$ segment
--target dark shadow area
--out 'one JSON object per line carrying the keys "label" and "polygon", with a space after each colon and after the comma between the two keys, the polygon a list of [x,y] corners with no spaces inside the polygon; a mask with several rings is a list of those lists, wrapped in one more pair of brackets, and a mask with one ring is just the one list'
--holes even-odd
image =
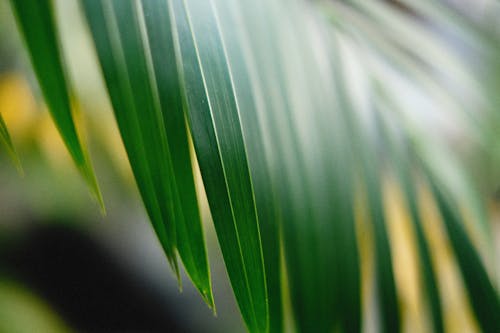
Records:
{"label": "dark shadow area", "polygon": [[50,223],[37,222],[38,227],[24,234],[20,237],[3,243],[0,249],[0,268],[2,272],[22,283],[35,292],[51,305],[56,312],[75,330],[87,332],[185,332],[172,310],[159,295],[133,278],[110,257],[100,245],[76,229]]}

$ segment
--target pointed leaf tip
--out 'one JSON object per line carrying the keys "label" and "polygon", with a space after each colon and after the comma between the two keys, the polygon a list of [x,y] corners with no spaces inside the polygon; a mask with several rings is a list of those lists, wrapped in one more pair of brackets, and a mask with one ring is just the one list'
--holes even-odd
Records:
{"label": "pointed leaf tip", "polygon": [[0,115],[0,141],[2,142],[6,149],[8,154],[15,166],[18,172],[21,176],[24,176],[24,171],[17,152],[13,143],[6,125],[1,114]]}
{"label": "pointed leaf tip", "polygon": [[104,205],[91,163],[79,138],[73,116],[70,101],[69,85],[66,78],[62,56],[60,50],[53,10],[52,1],[26,0],[11,0],[17,23],[27,48],[30,60],[41,90],[52,118],[75,164],[93,193],[102,209]]}

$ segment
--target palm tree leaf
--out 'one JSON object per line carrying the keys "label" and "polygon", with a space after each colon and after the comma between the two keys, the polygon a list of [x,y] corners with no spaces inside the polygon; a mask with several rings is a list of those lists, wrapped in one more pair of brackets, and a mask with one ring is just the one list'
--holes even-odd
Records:
{"label": "palm tree leaf", "polygon": [[[93,37],[99,59],[120,131],[139,190],[150,219],[168,258],[179,277],[176,253],[176,223],[182,215],[182,209],[175,182],[176,176],[167,137],[165,120],[163,114],[168,106],[161,103],[156,90],[156,82],[145,50],[147,43],[143,38],[137,6],[132,1],[120,2],[82,1],[83,6]],[[182,112],[178,105],[172,105],[172,112]],[[196,278],[198,274],[197,270],[189,270],[190,276]],[[209,285],[196,285],[201,290],[210,290]],[[187,142],[178,149],[187,149]],[[188,159],[188,173],[191,168]],[[187,150],[182,154],[190,154]],[[203,241],[195,246],[203,245]],[[203,278],[208,281],[206,274]],[[186,135],[183,140],[188,141]]]}
{"label": "palm tree leaf", "polygon": [[169,148],[174,171],[174,193],[176,201],[174,210],[176,214],[176,224],[177,246],[179,254],[189,275],[209,306],[213,307],[213,301],[208,264],[200,218],[189,149],[189,144],[178,72],[175,55],[169,12],[166,1],[142,1],[145,23],[147,28],[149,45],[156,79],[157,89],[159,95]]}
{"label": "palm tree leaf", "polygon": [[150,219],[168,258],[177,274],[178,270],[175,248],[176,244],[174,205],[172,177],[173,171],[172,162],[169,154],[166,134],[158,100],[153,90],[154,86],[147,62],[136,8],[131,1],[105,2],[91,0],[82,2],[93,38],[118,125],[139,190]]}
{"label": "palm tree leaf", "polygon": [[170,8],[175,28],[174,37],[177,49],[177,60],[182,71],[182,81],[187,102],[187,113],[191,131],[215,227],[230,280],[244,320],[250,331],[255,332],[268,330],[268,308],[264,266],[259,227],[252,185],[238,107],[234,92],[234,88],[227,61],[226,51],[220,35],[220,30],[211,1],[180,1],[176,0],[171,2]]}
{"label": "palm tree leaf", "polygon": [[[491,234],[483,198],[479,194],[463,161],[443,155],[453,153],[446,133],[437,125],[433,135],[427,135],[430,120],[420,113],[426,108],[462,128],[460,138],[486,151],[494,149],[496,124],[484,124],[485,114],[495,123],[498,100],[472,65],[432,27],[458,27],[455,38],[475,46],[472,55],[498,66],[495,33],[486,32],[443,6],[424,1],[414,4],[403,0],[412,11],[411,15],[384,2],[322,1],[318,7],[307,1],[265,0],[82,0],[115,116],[144,205],[168,258],[178,275],[177,252],[194,284],[210,307],[214,303],[193,174],[189,135],[192,140],[229,278],[245,324],[251,332],[280,332],[286,330],[282,288],[288,288],[297,332],[361,331],[363,327],[360,257],[357,231],[363,228],[372,233],[379,314],[382,331],[400,332],[404,319],[396,286],[392,252],[381,189],[387,178],[397,178],[409,212],[416,240],[420,275],[436,333],[444,330],[441,301],[428,242],[425,236],[415,187],[422,174],[429,183],[441,215],[478,323],[484,331],[500,331],[495,315],[500,312],[498,295],[470,238],[478,229],[484,240]],[[12,0],[45,96],[71,153],[87,163],[74,129],[49,1],[29,1],[26,7]],[[366,196],[367,224],[357,225],[356,200]],[[467,223],[454,205],[472,213],[474,223]],[[406,147],[405,142],[414,142],[417,149]],[[416,20],[413,13],[429,20]],[[45,27],[35,29],[28,22]],[[0,121],[0,135],[6,135]]]}
{"label": "palm tree leaf", "polygon": [[375,176],[368,174],[366,175],[367,187],[367,193],[369,209],[373,225],[373,230],[375,241],[375,250],[376,280],[378,288],[379,305],[381,306],[382,325],[383,331],[398,332],[401,330],[401,321],[394,275],[392,263],[392,253],[389,241],[385,217],[384,217],[381,198],[382,193],[376,188],[380,186],[380,182],[376,180]]}
{"label": "palm tree leaf", "polygon": [[74,162],[95,196],[102,208],[104,208],[102,199],[91,163],[79,139],[71,111],[70,94],[58,42],[53,14],[52,1],[48,0],[39,1],[35,0],[12,0],[11,3],[16,15],[18,26],[24,38],[25,44],[29,52],[29,56],[40,87],[52,117]]}
{"label": "palm tree leaf", "polygon": [[429,184],[435,199],[446,229],[448,237],[455,255],[473,310],[478,321],[479,325],[484,332],[498,332],[500,329],[500,322],[497,317],[500,312],[500,304],[498,293],[491,282],[478,254],[475,249],[468,236],[458,210],[453,205],[430,173],[427,174]]}
{"label": "palm tree leaf", "polygon": [[368,154],[362,162],[362,166],[368,204],[368,208],[373,226],[373,231],[375,246],[375,276],[377,285],[377,289],[382,320],[381,324],[383,331],[398,332],[401,330],[401,321],[396,287],[392,261],[392,252],[386,224],[386,219],[384,215],[380,180],[377,176],[377,169],[381,169],[377,164],[377,156]]}
{"label": "palm tree leaf", "polygon": [[279,233],[280,219],[277,202],[277,190],[270,173],[272,157],[264,133],[262,114],[266,111],[267,105],[263,98],[262,87],[259,83],[259,72],[249,34],[248,19],[244,2],[236,1],[216,0],[214,4],[219,18],[221,33],[227,53],[229,67],[233,78],[234,90],[240,113],[241,121],[254,193],[263,251],[268,298],[269,314],[269,332],[282,332],[284,328],[281,282],[281,260],[280,237]]}
{"label": "palm tree leaf", "polygon": [[[366,10],[360,15],[350,8],[339,5],[335,8],[347,16],[348,20],[344,21],[337,16],[335,23],[354,38],[358,38],[365,43],[385,53],[380,62],[387,62],[390,56],[391,65],[418,83],[418,89],[426,90],[426,94],[433,97],[435,105],[446,106],[446,111],[454,111],[449,115],[449,119],[467,119],[471,116],[467,98],[471,96],[481,96],[481,92],[477,95],[479,87],[477,78],[467,77],[462,69],[470,70],[464,63],[442,61],[448,55],[441,53],[438,58],[441,69],[448,75],[454,74],[454,68],[460,68],[459,83],[467,86],[466,94],[460,96],[448,86],[437,87],[436,75],[428,70],[433,67],[434,56],[421,53],[421,61],[430,67],[416,63],[412,64],[412,59],[380,37],[384,35],[383,27],[389,19],[394,19],[395,12],[379,8],[375,10]],[[441,203],[439,205],[447,226],[447,230],[454,247],[475,312],[484,330],[496,331],[495,322],[491,314],[498,313],[497,292],[492,288],[482,264],[469,241],[466,231],[457,221],[457,216],[449,216],[451,210]],[[440,159],[435,157],[442,156],[442,152],[448,150],[444,141],[436,140],[436,137],[426,137],[427,128],[418,128],[418,123],[413,119],[406,118],[415,108],[397,94],[401,87],[391,85],[389,72],[387,68],[375,74],[375,79],[382,86],[391,90],[390,94],[400,101],[401,105],[392,110],[391,116],[402,134],[402,141],[409,137],[419,142],[419,151],[408,152],[408,156],[416,156],[441,167]],[[488,230],[489,226],[480,197],[475,189],[467,181],[468,176],[460,162],[447,160],[447,165],[450,175],[460,175],[454,179],[447,176],[444,170],[439,174],[441,180],[450,185],[455,182],[455,189],[453,197],[462,199],[461,204],[474,212],[474,216],[477,221],[473,227],[484,226],[481,231]],[[429,256],[424,252],[422,238],[418,241],[420,256],[423,271],[436,330],[442,330],[442,321],[439,306],[438,294],[433,280]],[[418,51],[414,43],[423,38],[428,42],[435,43],[430,36],[410,36],[406,41],[396,36],[393,32],[408,28],[403,20],[396,24],[392,21],[391,29],[393,37],[409,55]],[[491,137],[482,133],[489,133],[488,126],[479,121],[483,118],[476,116],[465,134],[481,139],[473,143],[491,147]],[[479,273],[480,287],[472,285],[471,277],[473,269]],[[402,186],[406,188],[406,195],[412,200],[408,182],[402,181]],[[376,3],[356,3],[359,7],[380,6]],[[489,295],[480,303],[477,288],[482,293]],[[382,15],[385,19],[370,20],[375,14]],[[420,219],[413,213],[414,222]],[[411,169],[408,164],[401,168]],[[459,233],[456,229],[455,222],[459,227]],[[353,33],[353,29],[362,28]],[[462,101],[459,106],[455,101]],[[422,33],[416,28],[414,32]],[[415,212],[415,207],[409,209]],[[466,196],[470,200],[463,200]],[[460,259],[461,255],[467,259]],[[416,228],[418,223],[413,223]],[[395,24],[398,29],[394,29]]]}
{"label": "palm tree leaf", "polygon": [[[151,30],[151,21],[163,19],[167,13],[145,7],[146,15],[132,2],[116,2],[112,8],[95,2],[84,3],[107,85],[114,107],[115,114],[126,149],[145,205],[168,257],[174,268],[178,272],[175,254],[177,250],[191,279],[209,306],[214,307],[207,259],[193,176],[188,140],[171,38],[163,40],[165,33],[160,27],[169,32],[168,24],[157,25],[159,30]],[[115,30],[109,28],[109,42],[115,37],[117,41],[114,45],[103,41],[98,42],[96,35],[105,24],[116,23]],[[164,66],[162,71],[158,70],[158,59],[165,56],[164,52],[171,52],[170,66]],[[143,19],[150,30],[148,36],[144,38],[141,24]],[[118,62],[109,57],[115,57],[124,59],[123,67],[111,67]],[[116,80],[129,82],[130,86],[120,86]],[[128,103],[121,104],[123,96],[128,96]],[[148,2],[147,6],[159,4]],[[119,77],[115,76],[114,71],[118,71]]]}
{"label": "palm tree leaf", "polygon": [[404,196],[416,238],[421,282],[427,296],[426,300],[430,308],[432,319],[434,332],[444,332],[444,323],[441,298],[439,292],[437,279],[435,269],[433,266],[431,254],[428,243],[424,231],[422,217],[418,205],[418,201],[413,174],[415,173],[409,162],[410,152],[401,144],[397,145],[395,137],[391,136],[391,131],[388,125],[384,122],[384,118],[378,121],[382,138],[382,145],[388,149],[391,160],[392,171],[395,173]]}
{"label": "palm tree leaf", "polygon": [[[349,138],[351,150],[353,155],[353,164],[358,166],[357,172],[359,178],[363,185],[367,202],[367,209],[369,213],[372,233],[374,238],[375,274],[377,293],[381,314],[381,329],[385,331],[398,332],[401,328],[401,322],[396,285],[393,269],[391,247],[386,224],[381,191],[383,172],[383,166],[377,144],[365,144],[373,140],[378,141],[380,133],[371,134],[363,126],[359,119],[359,112],[352,103],[352,84],[347,76],[347,63],[346,58],[350,56],[348,46],[344,44],[339,44],[335,53],[337,60],[336,70],[334,75],[337,79],[337,96],[346,129],[345,135]],[[342,45],[344,48],[342,53]]]}
{"label": "palm tree leaf", "polygon": [[427,295],[427,301],[430,307],[433,323],[434,332],[444,332],[444,325],[441,301],[439,293],[435,270],[432,264],[430,249],[423,230],[422,221],[417,205],[417,198],[414,187],[406,170],[402,170],[399,174],[400,183],[405,195],[407,205],[408,205],[414,230],[417,240],[417,244],[419,255],[419,262],[421,278],[425,292]]}
{"label": "palm tree leaf", "polygon": [[22,167],[17,153],[14,145],[11,138],[7,127],[3,118],[1,114],[0,115],[0,140],[6,149],[10,157],[16,166],[20,173],[22,173]]}
{"label": "palm tree leaf", "polygon": [[[345,184],[351,184],[341,158],[331,158],[342,156],[342,149],[336,149],[337,142],[331,136],[333,123],[336,131],[337,127],[328,102],[333,102],[321,74],[326,68],[312,60],[317,55],[325,57],[325,49],[314,43],[316,34],[322,33],[321,28],[312,22],[308,5],[296,2],[286,4],[287,15],[279,14],[285,3],[278,2],[246,2],[242,1],[243,22],[249,32],[247,36],[251,47],[245,48],[256,64],[252,78],[260,87],[256,97],[265,112],[260,113],[257,107],[259,122],[263,139],[271,140],[262,148],[270,150],[266,156],[279,205],[291,300],[298,330],[303,331],[328,331],[339,325],[346,330],[358,331],[360,326],[359,267],[353,219],[351,193],[343,188]],[[341,276],[337,273],[341,270],[345,273]],[[337,294],[343,297],[341,302]]]}

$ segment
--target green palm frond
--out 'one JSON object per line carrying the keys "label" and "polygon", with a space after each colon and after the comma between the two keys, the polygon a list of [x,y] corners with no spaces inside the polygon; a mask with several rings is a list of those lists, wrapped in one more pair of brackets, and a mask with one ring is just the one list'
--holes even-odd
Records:
{"label": "green palm frond", "polygon": [[22,173],[22,169],[20,161],[8,130],[4,120],[1,114],[0,115],[0,140],[14,163],[20,172]]}
{"label": "green palm frond", "polygon": [[12,5],[16,14],[18,25],[24,37],[26,46],[29,51],[30,59],[41,89],[54,121],[78,169],[90,187],[96,198],[103,208],[102,199],[91,164],[81,143],[74,123],[70,101],[70,94],[65,74],[58,43],[51,1],[33,1],[11,1]]}
{"label": "green palm frond", "polygon": [[[390,234],[383,190],[388,179],[396,179],[414,233],[419,272],[434,332],[446,331],[437,269],[424,225],[425,216],[417,190],[426,187],[439,212],[479,328],[486,332],[500,332],[498,291],[484,254],[492,255],[492,233],[484,196],[466,160],[458,153],[453,140],[467,141],[469,151],[481,152],[499,162],[499,76],[485,74],[487,68],[500,69],[499,36],[494,27],[467,16],[456,8],[433,1],[399,1],[398,7],[382,1],[226,0],[83,0],[79,1],[89,29],[120,133],[144,206],[169,261],[179,275],[178,255],[193,283],[209,306],[214,307],[209,269],[192,164],[199,165],[215,229],[237,303],[249,332],[278,332],[285,331],[284,294],[290,295],[294,329],[303,332],[359,332],[364,328],[366,295],[362,289],[360,229],[371,236],[379,329],[385,332],[401,332],[405,323],[394,266],[395,250]],[[47,0],[11,0],[35,73],[52,116],[76,164],[93,191],[100,198],[90,161],[75,128],[71,110],[69,85],[63,71],[66,60],[61,56],[52,2]],[[12,148],[2,120],[0,135]],[[359,209],[366,213],[360,222]]]}

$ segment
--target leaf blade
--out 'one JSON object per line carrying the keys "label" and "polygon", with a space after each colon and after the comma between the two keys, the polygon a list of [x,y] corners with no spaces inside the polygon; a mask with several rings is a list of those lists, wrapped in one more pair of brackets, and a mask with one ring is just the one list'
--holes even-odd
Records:
{"label": "leaf blade", "polygon": [[250,178],[238,112],[225,54],[211,2],[175,1],[170,2],[176,29],[174,36],[176,43],[177,57],[182,73],[185,97],[188,105],[188,119],[214,223],[230,280],[245,323],[251,332],[262,332],[267,330],[268,314],[265,277],[260,236],[254,201],[252,183]]}
{"label": "leaf blade", "polygon": [[52,2],[48,0],[39,1],[35,0],[22,1],[18,0],[10,0],[16,16],[18,27],[22,33],[32,66],[52,118],[77,168],[87,183],[99,204],[104,209],[103,201],[91,163],[78,135],[71,110],[69,86],[65,75],[62,57],[59,48],[59,44],[56,34],[56,28],[53,13]]}
{"label": "leaf blade", "polygon": [[448,238],[455,253],[456,259],[469,297],[470,303],[481,328],[485,332],[496,332],[500,330],[500,322],[498,319],[498,313],[500,313],[500,302],[498,294],[491,281],[484,267],[478,254],[470,240],[464,228],[463,222],[458,212],[453,206],[431,174],[426,174],[428,183],[435,198],[436,202],[447,232]]}
{"label": "leaf blade", "polygon": [[21,174],[23,173],[21,163],[18,156],[17,152],[13,143],[7,127],[1,113],[0,114],[0,140],[6,149],[9,156],[13,162],[20,173]]}
{"label": "leaf blade", "polygon": [[175,226],[172,222],[174,213],[165,206],[171,202],[170,193],[171,185],[163,172],[169,169],[168,162],[165,158],[166,147],[159,114],[152,96],[150,79],[147,75],[147,66],[139,30],[136,12],[131,1],[115,2],[105,2],[89,0],[82,0],[82,4],[93,39],[118,126],[140,194],[155,231],[170,263],[178,276],[179,272],[175,252]]}
{"label": "leaf blade", "polygon": [[175,55],[168,4],[164,1],[157,0],[155,1],[142,1],[143,13],[148,35],[149,44],[157,87],[173,169],[174,193],[176,204],[176,225],[177,249],[188,274],[210,308],[214,306],[208,263],[194,182],[184,110]]}

